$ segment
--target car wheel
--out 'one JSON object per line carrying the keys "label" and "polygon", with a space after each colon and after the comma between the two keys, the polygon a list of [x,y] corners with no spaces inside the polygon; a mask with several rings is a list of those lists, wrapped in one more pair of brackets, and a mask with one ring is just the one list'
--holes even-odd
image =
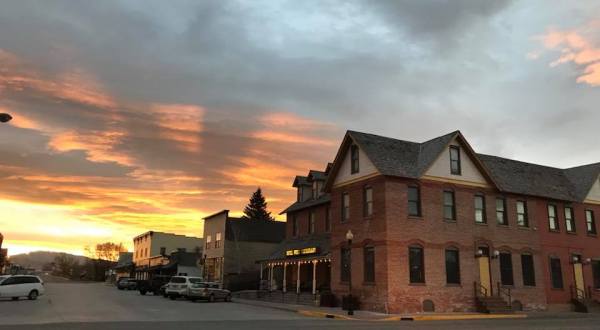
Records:
{"label": "car wheel", "polygon": [[30,300],[35,300],[37,299],[39,294],[37,290],[33,290],[29,293],[28,298]]}
{"label": "car wheel", "polygon": [[208,299],[208,303],[209,302],[211,303],[215,301],[215,299],[214,295],[211,294]]}
{"label": "car wheel", "polygon": [[229,294],[225,297],[225,301],[227,302],[231,302],[232,301],[232,297],[231,294]]}

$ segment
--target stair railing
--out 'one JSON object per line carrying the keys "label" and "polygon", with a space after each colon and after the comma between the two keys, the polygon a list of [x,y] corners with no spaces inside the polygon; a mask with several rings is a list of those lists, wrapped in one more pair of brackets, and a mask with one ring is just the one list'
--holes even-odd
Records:
{"label": "stair railing", "polygon": [[575,287],[572,285],[570,285],[570,290],[571,298],[576,300],[581,301],[585,300],[585,299],[587,295],[585,290]]}
{"label": "stair railing", "polygon": [[504,299],[503,295],[504,296],[507,298],[508,302],[508,306],[512,309],[512,301],[511,288],[505,287],[507,288],[502,287],[500,282],[497,282],[497,295],[502,298]]}
{"label": "stair railing", "polygon": [[474,285],[474,293],[475,297],[487,297],[488,295],[488,289],[477,282],[475,280]]}

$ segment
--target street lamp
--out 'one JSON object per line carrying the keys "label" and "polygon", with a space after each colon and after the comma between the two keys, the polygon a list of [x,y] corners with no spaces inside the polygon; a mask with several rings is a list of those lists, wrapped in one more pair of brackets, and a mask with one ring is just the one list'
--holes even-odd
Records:
{"label": "street lamp", "polygon": [[0,113],[0,122],[5,123],[11,120],[12,118],[13,117],[9,114],[5,113]]}
{"label": "street lamp", "polygon": [[352,286],[352,251],[352,241],[354,236],[350,229],[346,234],[346,238],[348,246],[348,266],[349,276],[348,283],[349,287],[348,304],[348,310],[347,314],[349,315],[353,315],[354,313],[353,307]]}

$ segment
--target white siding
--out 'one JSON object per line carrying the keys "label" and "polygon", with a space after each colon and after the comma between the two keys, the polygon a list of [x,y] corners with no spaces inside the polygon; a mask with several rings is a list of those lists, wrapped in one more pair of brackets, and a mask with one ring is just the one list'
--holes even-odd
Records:
{"label": "white siding", "polygon": [[339,185],[343,184],[347,182],[353,181],[362,177],[369,176],[378,173],[377,169],[373,164],[368,158],[366,154],[359,147],[359,172],[357,173],[351,174],[351,153],[348,147],[341,165],[337,173],[334,181],[334,185]]}
{"label": "white siding", "polygon": [[424,175],[431,179],[432,177],[453,180],[458,180],[478,184],[485,185],[489,183],[476,166],[465,148],[455,139],[449,145],[460,146],[461,175],[455,175],[450,173],[450,156],[449,147],[444,150]]}
{"label": "white siding", "polygon": [[600,203],[600,177],[598,178],[597,178],[586,198],[586,202],[599,203]]}

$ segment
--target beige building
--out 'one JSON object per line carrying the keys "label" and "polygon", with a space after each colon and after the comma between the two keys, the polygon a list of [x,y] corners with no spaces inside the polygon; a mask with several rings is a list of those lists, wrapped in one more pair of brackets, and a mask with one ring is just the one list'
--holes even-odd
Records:
{"label": "beige building", "polygon": [[271,254],[273,250],[283,239],[285,235],[285,222],[271,221],[249,220],[241,218],[229,217],[229,210],[223,210],[204,219],[204,234],[205,238],[204,255],[204,276],[207,280],[221,282],[224,287],[234,290],[256,288],[256,284],[260,276],[260,266],[255,260],[260,260]]}
{"label": "beige building", "polygon": [[176,251],[190,252],[194,252],[201,256],[204,243],[202,238],[179,235],[168,233],[149,231],[134,238],[134,244],[133,261],[136,267],[136,278],[143,279],[147,276],[146,269],[155,266],[157,260],[161,261],[167,256]]}

